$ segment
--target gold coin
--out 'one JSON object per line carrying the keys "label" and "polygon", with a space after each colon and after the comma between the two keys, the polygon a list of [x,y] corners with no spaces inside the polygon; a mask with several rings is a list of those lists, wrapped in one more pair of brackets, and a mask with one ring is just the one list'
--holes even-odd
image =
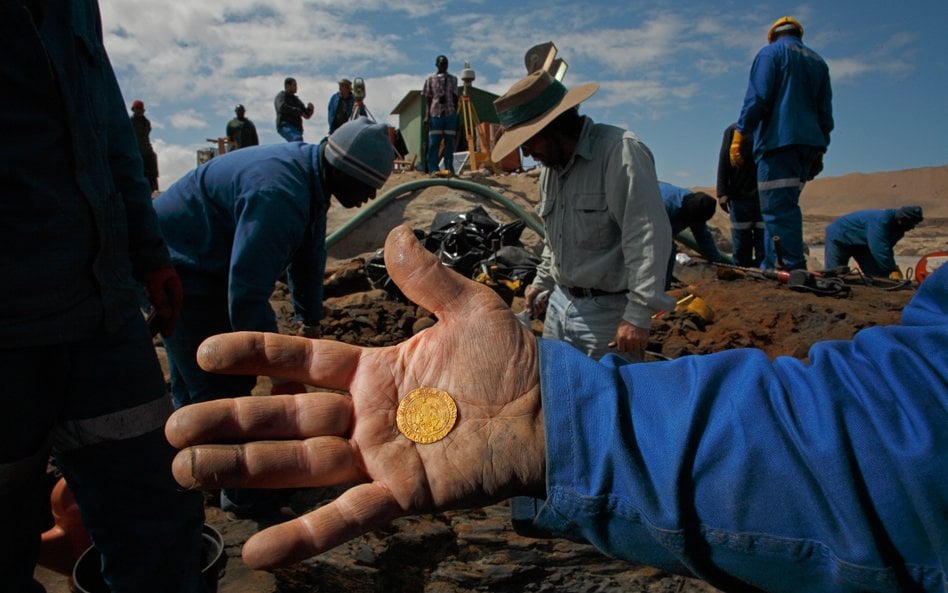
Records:
{"label": "gold coin", "polygon": [[431,387],[419,387],[408,393],[401,401],[398,406],[396,416],[396,423],[400,432],[414,443],[429,444],[441,440],[453,429],[457,418],[457,407],[451,396],[445,391]]}

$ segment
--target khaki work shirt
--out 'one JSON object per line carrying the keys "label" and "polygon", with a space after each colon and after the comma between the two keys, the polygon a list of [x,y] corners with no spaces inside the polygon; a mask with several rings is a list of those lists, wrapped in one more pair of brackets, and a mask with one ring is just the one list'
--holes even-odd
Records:
{"label": "khaki work shirt", "polygon": [[540,176],[540,203],[537,210],[544,222],[545,236],[542,260],[533,286],[541,290],[552,289],[555,284],[571,287],[592,288],[613,292],[628,290],[623,319],[637,327],[650,328],[653,313],[674,308],[675,300],[663,291],[672,242],[671,230],[658,187],[657,177],[651,152],[634,134],[613,126],[595,123],[587,116],[575,152],[568,164],[560,169],[544,168]]}

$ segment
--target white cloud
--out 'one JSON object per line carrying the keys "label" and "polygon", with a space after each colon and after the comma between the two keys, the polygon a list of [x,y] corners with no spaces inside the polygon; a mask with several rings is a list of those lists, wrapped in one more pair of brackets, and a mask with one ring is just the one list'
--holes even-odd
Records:
{"label": "white cloud", "polygon": [[192,109],[175,113],[169,117],[171,125],[176,129],[201,129],[208,125],[202,115]]}
{"label": "white cloud", "polygon": [[[317,142],[326,132],[326,105],[339,77],[364,77],[368,86],[367,105],[376,119],[395,123],[388,113],[409,90],[420,89],[438,54],[448,55],[454,75],[469,61],[477,74],[476,86],[501,95],[524,74],[523,54],[531,45],[552,40],[570,66],[567,87],[596,80],[603,88],[584,109],[598,121],[614,122],[627,119],[657,140],[686,115],[696,118],[693,128],[714,129],[711,145],[718,142],[720,119],[730,120],[741,103],[753,57],[764,44],[767,29],[779,13],[791,13],[807,26],[807,41],[828,60],[834,82],[857,88],[894,78],[896,83],[931,70],[932,55],[941,55],[925,22],[893,21],[874,8],[860,9],[858,28],[840,8],[813,3],[779,7],[763,5],[754,11],[733,0],[715,4],[650,0],[569,3],[555,0],[515,3],[481,0],[462,3],[415,0],[220,0],[167,0],[161,4],[142,0],[111,0],[101,3],[106,43],[126,99],[141,98],[148,106],[156,137],[164,141],[168,161],[179,149],[182,172],[194,167],[194,152],[207,138],[222,135],[236,103],[243,103],[263,143],[283,141],[275,134],[273,100],[287,75],[298,79],[302,101],[315,103],[316,113],[305,125],[305,139]],[[707,160],[699,141],[673,151],[678,161],[691,152],[694,163]],[[702,164],[676,162],[676,171],[701,170]],[[163,167],[163,179],[176,169]]]}
{"label": "white cloud", "polygon": [[603,97],[596,95],[590,100],[591,104],[601,108],[613,107],[630,104],[646,105],[662,104],[670,100],[678,100],[692,98],[699,90],[698,85],[692,83],[678,86],[669,85],[657,80],[618,80],[601,83]]}
{"label": "white cloud", "polygon": [[835,82],[844,80],[848,78],[853,78],[858,77],[871,70],[874,66],[864,61],[852,58],[843,58],[839,59],[826,60],[830,70],[831,80]]}
{"label": "white cloud", "polygon": [[900,77],[910,74],[914,69],[914,59],[916,35],[909,33],[895,33],[883,39],[867,51],[861,52],[860,57],[826,58],[833,81],[845,81],[849,82],[864,77],[873,77],[878,78],[881,74],[890,77]]}
{"label": "white cloud", "polygon": [[153,146],[158,156],[159,172],[159,186],[162,191],[166,189],[186,173],[197,166],[197,148],[209,147],[209,144],[205,145],[185,146],[166,143],[160,139],[153,140]]}
{"label": "white cloud", "polygon": [[392,35],[381,35],[342,12],[343,4],[324,3],[325,9],[300,0],[252,2],[226,2],[215,0],[199,3],[184,2],[144,3],[132,0],[116,0],[103,7],[106,41],[112,60],[139,94],[160,98],[192,99],[217,92],[236,81],[263,71],[272,73],[274,95],[284,76],[292,75],[302,79],[319,71],[334,77],[342,59],[355,64],[372,62],[382,55],[397,60],[400,53]]}

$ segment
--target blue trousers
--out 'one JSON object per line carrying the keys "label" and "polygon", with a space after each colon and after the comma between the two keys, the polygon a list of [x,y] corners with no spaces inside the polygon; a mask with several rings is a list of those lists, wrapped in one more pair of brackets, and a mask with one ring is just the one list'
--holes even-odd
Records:
{"label": "blue trousers", "polygon": [[762,218],[759,199],[733,200],[729,201],[729,215],[730,219],[733,250],[732,254],[737,264],[744,267],[759,267],[764,258],[764,244],[765,226]]}
{"label": "blue trousers", "polygon": [[806,269],[803,238],[802,214],[799,204],[800,195],[813,164],[822,151],[815,147],[795,145],[780,148],[764,153],[757,162],[758,189],[762,216],[765,226],[765,257],[760,267],[766,269],[776,269],[777,259],[773,239],[778,236],[781,245],[784,269]]}
{"label": "blue trousers", "polygon": [[432,173],[438,171],[439,157],[439,149],[443,139],[444,144],[443,151],[443,156],[446,169],[454,173],[453,157],[456,141],[458,118],[458,114],[454,113],[449,115],[429,118],[429,137],[427,159],[427,172]]}
{"label": "blue trousers", "polygon": [[302,130],[286,122],[282,122],[277,128],[278,134],[288,142],[303,141],[303,134]]}
{"label": "blue trousers", "polygon": [[0,589],[12,591],[34,591],[33,574],[41,532],[49,526],[49,488],[44,479],[51,452],[79,505],[85,526],[101,556],[103,578],[113,592],[201,592],[203,501],[200,493],[182,490],[169,471],[175,451],[164,438],[164,424],[172,409],[148,330],[139,311],[131,310],[128,323],[117,331],[79,342],[27,348],[0,349],[0,371],[6,382],[0,393],[0,436],[0,523],[5,527],[0,543]]}
{"label": "blue trousers", "polygon": [[848,265],[850,258],[854,258],[863,274],[875,277],[886,277],[892,270],[883,269],[878,263],[867,245],[855,245],[838,241],[827,233],[824,257],[824,268],[829,269]]}
{"label": "blue trousers", "polygon": [[186,294],[180,319],[171,336],[164,338],[171,378],[171,392],[176,409],[188,404],[214,400],[226,397],[250,395],[256,383],[256,376],[214,374],[201,369],[196,360],[197,349],[204,340],[216,334],[233,332],[228,313],[226,293],[222,292],[216,295],[204,295]]}
{"label": "blue trousers", "polygon": [[[233,332],[228,313],[226,292],[215,295],[202,295],[186,294],[180,320],[171,336],[164,339],[171,378],[172,397],[176,409],[188,404],[215,400],[220,398],[250,395],[256,383],[256,376],[214,374],[203,370],[197,363],[196,356],[200,344],[211,335]],[[221,506],[223,510],[250,515],[268,508],[276,498],[274,491],[255,489],[223,489],[221,493]]]}

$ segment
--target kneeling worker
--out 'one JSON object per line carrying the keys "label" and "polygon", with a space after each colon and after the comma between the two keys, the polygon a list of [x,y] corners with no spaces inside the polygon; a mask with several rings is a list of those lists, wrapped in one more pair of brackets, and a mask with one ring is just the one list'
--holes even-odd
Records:
{"label": "kneeling worker", "polygon": [[878,209],[857,211],[840,217],[827,226],[825,233],[825,269],[847,266],[850,258],[855,259],[863,273],[868,276],[901,279],[902,274],[895,260],[893,250],[896,243],[910,230],[923,221],[923,211],[921,207],[912,205],[894,209]]}
{"label": "kneeling worker", "polygon": [[[690,229],[694,238],[698,252],[710,262],[723,261],[707,223],[714,214],[718,200],[704,192],[698,192],[659,181],[659,188],[671,226],[673,237],[686,229]],[[673,239],[671,253],[665,279],[665,290],[669,289],[672,281],[676,251]]]}
{"label": "kneeling worker", "polygon": [[[303,323],[301,335],[319,337],[319,322],[323,315],[323,280],[327,254],[325,246],[326,215],[331,195],[347,208],[358,207],[375,196],[393,170],[394,153],[387,126],[361,118],[346,123],[320,144],[288,143],[251,147],[216,157],[183,177],[154,201],[163,233],[184,288],[183,314],[172,336],[165,339],[171,375],[171,388],[175,407],[236,395],[249,395],[257,382],[254,376],[232,376],[207,373],[196,364],[196,353],[203,340],[212,335],[237,331],[277,332],[277,320],[269,300],[280,274],[286,271],[296,318]],[[238,515],[258,517],[273,510],[266,496],[226,490],[222,494],[222,509]],[[294,393],[306,391],[301,384],[274,381],[273,393]]]}

